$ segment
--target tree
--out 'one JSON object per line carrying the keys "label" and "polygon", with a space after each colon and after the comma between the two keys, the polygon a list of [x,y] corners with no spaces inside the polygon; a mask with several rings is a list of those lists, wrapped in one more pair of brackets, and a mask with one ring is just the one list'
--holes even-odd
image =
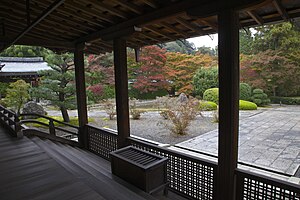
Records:
{"label": "tree", "polygon": [[190,42],[186,40],[175,40],[177,41],[168,42],[161,45],[162,48],[166,49],[167,52],[177,52],[187,54],[194,54],[196,49],[194,43]]}
{"label": "tree", "polygon": [[206,89],[213,88],[218,87],[218,68],[216,67],[211,67],[205,68],[203,67],[198,70],[197,71],[193,78],[193,83],[195,94],[202,96]]}
{"label": "tree", "polygon": [[31,46],[19,45],[13,45],[0,53],[0,56],[9,57],[38,57],[36,56],[42,57],[46,57],[50,52],[51,51],[42,47]]}
{"label": "tree", "polygon": [[76,103],[75,94],[76,90],[74,82],[74,63],[72,54],[66,53],[59,55],[54,53],[47,56],[46,60],[52,69],[53,70],[44,70],[39,72],[42,77],[41,84],[38,88],[34,88],[32,92],[33,96],[45,99],[50,101],[53,105],[58,106],[62,114],[65,123],[70,121],[67,109],[72,109],[76,108]]}
{"label": "tree", "polygon": [[129,73],[135,75],[135,79],[132,85],[133,88],[137,89],[141,93],[145,93],[157,91],[161,89],[166,89],[169,87],[169,83],[166,78],[166,69],[165,65],[166,61],[165,50],[161,49],[156,46],[148,46],[143,48],[140,57],[140,62],[134,67],[129,67],[129,70],[133,70]]}
{"label": "tree", "polygon": [[261,52],[247,59],[242,61],[241,74],[241,81],[249,83],[253,87],[263,89],[266,93],[271,94],[274,96],[292,96],[299,93],[300,89],[298,78],[300,76],[300,72],[298,64],[287,58],[286,55],[279,51],[267,50],[268,51]]}
{"label": "tree", "polygon": [[197,54],[207,54],[211,56],[216,56],[217,54],[216,50],[210,47],[202,46],[203,47],[198,47],[196,53]]}
{"label": "tree", "polygon": [[87,60],[86,77],[87,88],[88,94],[89,99],[95,102],[99,101],[100,100],[109,98],[113,98],[115,94],[114,85],[115,84],[114,79],[114,75],[113,54],[111,53],[105,53],[107,54],[94,55],[90,55]]}
{"label": "tree", "polygon": [[28,100],[29,98],[29,91],[30,85],[28,84],[23,80],[19,80],[10,84],[7,90],[7,93],[5,98],[4,101],[8,107],[10,107],[14,109],[18,116],[20,113],[20,111],[21,109]]}
{"label": "tree", "polygon": [[178,53],[168,52],[167,54],[166,52],[167,60],[166,64],[167,68],[167,73],[168,77],[167,78],[171,83],[171,87],[173,87],[176,91],[185,93],[190,94],[193,92],[193,76],[195,75],[196,71],[202,67],[207,67],[216,65],[216,61],[213,57],[206,54],[205,55],[201,54],[194,55],[190,55]]}
{"label": "tree", "polygon": [[245,28],[239,31],[239,35],[240,39],[239,38],[240,44],[240,53],[243,54],[247,55],[252,54],[253,50],[253,42],[254,40],[251,34],[251,32],[249,28]]}

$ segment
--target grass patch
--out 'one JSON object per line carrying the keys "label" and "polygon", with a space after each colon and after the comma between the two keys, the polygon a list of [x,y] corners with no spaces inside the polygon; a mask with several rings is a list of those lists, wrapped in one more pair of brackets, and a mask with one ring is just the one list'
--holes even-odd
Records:
{"label": "grass patch", "polygon": [[[72,125],[76,126],[79,126],[78,117],[70,117],[70,122],[67,123]],[[49,120],[45,118],[36,118],[38,119],[34,119],[36,120],[43,123],[49,124]],[[42,127],[46,127],[40,124],[32,123],[28,123],[27,125],[39,128]],[[47,116],[51,118],[52,118],[61,122],[63,122],[63,118],[60,116]],[[56,122],[54,122],[54,125],[57,127],[66,127],[66,125]],[[95,119],[93,118],[88,118],[88,122],[95,122]]]}

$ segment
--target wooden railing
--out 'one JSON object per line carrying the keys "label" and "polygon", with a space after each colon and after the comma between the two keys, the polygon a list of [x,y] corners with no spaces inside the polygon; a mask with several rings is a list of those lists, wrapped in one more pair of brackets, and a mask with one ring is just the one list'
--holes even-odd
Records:
{"label": "wooden railing", "polygon": [[87,130],[88,148],[91,152],[95,153],[105,159],[108,160],[110,159],[110,152],[117,150],[118,137],[116,132],[105,129],[98,128],[91,125],[87,125],[86,128]]}
{"label": "wooden railing", "polygon": [[[26,127],[22,132],[26,135],[33,135],[41,137],[60,142],[68,144],[75,146],[79,146],[78,139],[78,133],[79,127],[54,119],[50,117],[34,113],[31,113],[27,114],[22,114],[19,116],[23,117],[30,116],[34,116],[39,118],[43,118],[49,121],[46,123],[39,121],[35,119],[26,119],[20,120],[20,124],[38,124],[43,126],[47,128],[49,132],[46,132],[36,128],[32,128]],[[63,128],[55,125],[55,124],[59,124],[69,128],[70,129]],[[64,134],[57,134],[57,130],[62,132]]]}
{"label": "wooden railing", "polygon": [[285,181],[269,177],[248,171],[237,169],[236,172],[237,181],[236,186],[236,190],[237,194],[236,199],[239,200],[241,199],[246,200],[254,200],[258,199],[269,200],[300,200],[300,184],[295,184]]}
{"label": "wooden railing", "polygon": [[20,125],[18,116],[12,111],[8,109],[1,105],[0,106],[0,121],[3,126],[5,126],[5,127],[11,134],[15,136],[19,136],[20,129]]}
{"label": "wooden railing", "polygon": [[212,200],[215,199],[216,191],[216,181],[217,163],[215,162],[199,158],[162,147],[145,142],[131,137],[127,139],[130,141],[130,144],[136,147],[159,155],[168,158],[167,169],[167,177],[169,184],[168,188],[172,191],[190,199]]}

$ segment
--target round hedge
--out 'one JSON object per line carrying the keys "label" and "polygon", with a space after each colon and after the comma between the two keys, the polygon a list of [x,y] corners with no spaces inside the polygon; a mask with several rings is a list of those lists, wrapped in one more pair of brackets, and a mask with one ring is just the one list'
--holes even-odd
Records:
{"label": "round hedge", "polygon": [[242,110],[257,110],[257,105],[254,103],[248,101],[242,100],[240,100],[239,103],[239,109]]}
{"label": "round hedge", "polygon": [[203,96],[203,100],[207,101],[211,101],[217,104],[218,104],[219,100],[219,88],[211,88],[209,89],[208,89],[204,92]]}
{"label": "round hedge", "polygon": [[204,111],[218,110],[217,109],[218,104],[217,106],[217,104],[211,101],[199,101],[199,110]]}

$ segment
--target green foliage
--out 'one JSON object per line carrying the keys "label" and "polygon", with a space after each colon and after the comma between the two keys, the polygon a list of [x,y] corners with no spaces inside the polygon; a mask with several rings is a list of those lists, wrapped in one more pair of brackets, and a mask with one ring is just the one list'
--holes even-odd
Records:
{"label": "green foliage", "polygon": [[243,100],[239,100],[239,109],[242,110],[257,110],[257,105],[255,103]]}
{"label": "green foliage", "polygon": [[251,98],[252,102],[259,106],[264,106],[269,104],[270,103],[270,99],[268,98],[267,94],[264,93],[262,89],[254,89],[252,93],[253,93],[252,97]]}
{"label": "green foliage", "polygon": [[169,52],[177,52],[185,54],[191,54],[195,53],[195,48],[194,44],[186,40],[177,40],[175,41],[162,44],[162,47],[166,49]]}
{"label": "green foliage", "polygon": [[74,81],[75,77],[74,70],[73,55],[67,53],[59,55],[54,53],[49,55],[46,59],[52,70],[45,70],[38,72],[42,77],[40,86],[32,89],[32,96],[44,99],[50,101],[52,105],[54,105],[60,108],[63,117],[66,123],[70,120],[66,109],[76,109],[76,95],[75,97],[76,90]]}
{"label": "green foliage", "polygon": [[134,88],[131,87],[129,90],[129,96],[130,98],[141,99],[156,99],[156,97],[160,97],[164,96],[168,94],[167,90],[163,90],[163,89],[156,91],[146,93],[142,93],[138,90]]}
{"label": "green foliage", "polygon": [[199,110],[204,111],[208,111],[217,110],[218,105],[214,102],[210,101],[199,101]]}
{"label": "green foliage", "polygon": [[7,90],[7,93],[5,98],[4,101],[7,106],[12,108],[18,114],[19,114],[21,109],[28,100],[29,98],[29,91],[30,85],[28,84],[23,80],[19,80],[10,84]]}
{"label": "green foliage", "polygon": [[132,118],[132,119],[136,120],[140,119],[142,113],[146,112],[142,110],[137,108],[137,100],[133,98],[131,98],[129,102],[129,112]]}
{"label": "green foliage", "polygon": [[206,89],[218,87],[218,68],[216,67],[212,67],[206,68],[208,67],[203,67],[198,70],[197,71],[193,78],[193,83],[195,94],[198,95],[202,96]]}
{"label": "green foliage", "polygon": [[202,46],[197,48],[197,53],[204,54],[202,55],[206,54],[212,56],[217,56],[217,52],[216,49],[211,48],[211,47]]}
{"label": "green foliage", "polygon": [[9,86],[9,83],[6,83],[0,82],[0,99],[6,95],[7,91],[6,91]]}
{"label": "green foliage", "polygon": [[276,103],[281,104],[279,103],[290,105],[300,105],[300,97],[271,97],[271,101],[274,103]]}
{"label": "green foliage", "polygon": [[252,96],[251,91],[252,90],[251,86],[246,83],[240,83],[240,98],[238,99],[243,100],[249,101],[251,98],[251,94]]}
{"label": "green foliage", "polygon": [[8,48],[2,52],[1,51],[0,56],[9,57],[46,57],[49,53],[50,51],[42,47],[38,47],[21,45],[12,45],[12,46]]}
{"label": "green foliage", "polygon": [[208,89],[204,92],[203,96],[203,100],[207,101],[211,101],[217,104],[218,104],[219,100],[219,88],[211,88],[209,89]]}
{"label": "green foliage", "polygon": [[241,54],[245,54],[248,55],[252,53],[253,49],[253,42],[254,40],[251,34],[251,32],[249,28],[243,28],[245,29],[241,29],[239,33],[240,38],[239,42],[240,40],[240,52]]}

